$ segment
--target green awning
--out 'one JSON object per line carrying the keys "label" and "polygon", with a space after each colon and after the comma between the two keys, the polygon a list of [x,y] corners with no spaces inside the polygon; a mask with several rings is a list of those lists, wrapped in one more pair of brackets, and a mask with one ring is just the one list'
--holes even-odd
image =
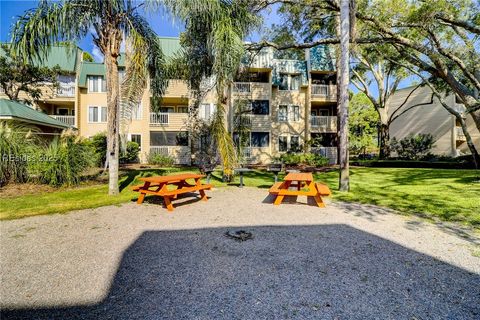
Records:
{"label": "green awning", "polygon": [[35,110],[24,104],[18,102],[5,99],[0,99],[0,120],[14,120],[52,127],[59,128],[70,128],[70,126],[51,117],[41,112]]}

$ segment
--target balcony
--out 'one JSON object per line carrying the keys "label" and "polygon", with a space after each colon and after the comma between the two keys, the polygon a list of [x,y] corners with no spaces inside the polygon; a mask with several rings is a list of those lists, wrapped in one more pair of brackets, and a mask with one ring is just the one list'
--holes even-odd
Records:
{"label": "balcony", "polygon": [[455,127],[456,133],[456,140],[459,141],[466,141],[466,137],[462,129],[462,127],[458,126]]}
{"label": "balcony", "polygon": [[58,88],[57,89],[56,97],[75,97],[75,85],[73,84],[64,83],[60,83]]}
{"label": "balcony", "polygon": [[71,126],[75,126],[75,116],[61,115],[49,115],[53,118],[61,122]]}
{"label": "balcony", "polygon": [[335,116],[311,116],[310,122],[311,126],[311,130],[317,132],[337,132],[337,117]]}
{"label": "balcony", "polygon": [[235,127],[251,127],[253,115],[251,114],[243,114],[235,117],[234,121]]}
{"label": "balcony", "polygon": [[338,160],[338,154],[337,147],[312,147],[311,149],[311,153],[318,154],[329,159],[331,165],[332,164],[337,164]]}
{"label": "balcony", "polygon": [[311,99],[312,101],[323,102],[335,102],[336,100],[336,96],[337,90],[336,85],[322,85],[312,84],[311,87]]}
{"label": "balcony", "polygon": [[271,99],[271,87],[272,87],[270,83],[258,82],[235,82],[233,85],[233,91],[234,95],[247,97],[252,99],[267,100]]}
{"label": "balcony", "polygon": [[150,113],[150,126],[157,126],[168,125],[169,123],[169,113]]}

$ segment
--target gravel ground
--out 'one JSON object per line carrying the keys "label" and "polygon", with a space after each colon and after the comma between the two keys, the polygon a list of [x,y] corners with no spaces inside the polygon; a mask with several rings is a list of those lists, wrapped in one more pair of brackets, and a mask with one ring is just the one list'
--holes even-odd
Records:
{"label": "gravel ground", "polygon": [[[0,222],[0,290],[2,319],[67,319],[75,318],[98,319],[480,319],[480,238],[478,234],[452,224],[435,224],[411,217],[407,217],[373,206],[329,202],[325,209],[308,206],[303,198],[274,207],[265,190],[249,188],[221,188],[208,193],[211,198],[207,203],[191,198],[178,199],[175,211],[171,213],[160,207],[158,199],[139,205],[133,203],[74,212],[63,215],[40,216],[17,220]],[[240,243],[225,236],[225,231],[245,230],[252,233],[254,238]]]}

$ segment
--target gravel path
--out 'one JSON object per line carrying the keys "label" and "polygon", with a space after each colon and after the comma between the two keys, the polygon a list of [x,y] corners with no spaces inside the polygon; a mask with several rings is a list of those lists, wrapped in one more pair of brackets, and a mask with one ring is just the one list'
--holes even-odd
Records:
{"label": "gravel path", "polygon": [[[249,188],[221,188],[208,193],[211,198],[207,203],[184,197],[176,202],[181,204],[170,214],[157,203],[128,204],[74,212],[63,215],[40,216],[17,220],[0,222],[0,290],[2,319],[224,319],[480,319],[480,236],[454,225],[434,224],[415,218],[402,216],[374,206],[338,203],[329,203],[325,210],[304,204],[286,203],[274,208],[265,190]],[[225,236],[225,231],[245,230],[254,234],[252,239],[240,243]]]}

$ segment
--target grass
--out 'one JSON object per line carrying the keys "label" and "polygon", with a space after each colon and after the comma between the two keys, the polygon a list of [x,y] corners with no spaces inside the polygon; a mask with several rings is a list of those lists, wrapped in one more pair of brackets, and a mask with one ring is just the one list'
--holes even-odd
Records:
{"label": "grass", "polygon": [[[480,172],[472,170],[383,168],[382,168],[351,168],[351,193],[341,193],[336,191],[338,184],[338,172],[315,173],[315,180],[327,183],[334,192],[332,197],[336,200],[373,204],[394,209],[407,214],[416,214],[429,218],[438,218],[449,221],[457,221],[480,227],[480,208],[479,204],[480,186],[479,180]],[[177,172],[199,172],[193,168],[171,168],[163,169],[132,170],[123,173],[120,183],[121,194],[117,197],[106,197],[107,189],[106,184],[80,186],[80,187],[5,198],[0,201],[0,219],[13,219],[42,214],[63,213],[74,210],[112,205],[133,201],[137,198],[137,193],[130,190],[129,186],[140,183],[139,177],[169,174]],[[244,174],[244,182],[246,186],[269,188],[273,182],[273,173],[262,171],[253,171]],[[212,174],[211,183],[217,187],[223,187],[227,185],[221,181],[221,172],[217,171]],[[238,185],[238,177],[230,185]]]}

